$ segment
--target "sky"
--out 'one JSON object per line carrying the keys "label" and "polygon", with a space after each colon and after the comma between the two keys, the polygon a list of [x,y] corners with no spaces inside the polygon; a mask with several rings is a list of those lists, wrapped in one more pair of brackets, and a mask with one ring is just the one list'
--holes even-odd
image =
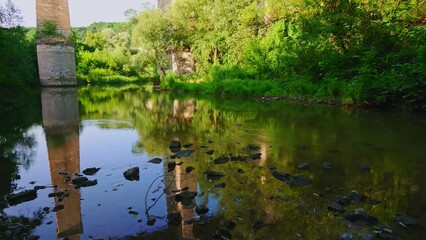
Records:
{"label": "sky", "polygon": [[[125,11],[132,8],[139,11],[143,10],[144,4],[149,3],[156,6],[156,0],[68,0],[69,4],[71,23],[72,27],[87,26],[94,22],[122,22],[127,20],[124,14]],[[35,4],[36,0],[12,0],[16,7],[20,9],[24,20],[23,25],[29,27],[36,27],[36,9]],[[4,5],[7,0],[0,0],[0,5]]]}

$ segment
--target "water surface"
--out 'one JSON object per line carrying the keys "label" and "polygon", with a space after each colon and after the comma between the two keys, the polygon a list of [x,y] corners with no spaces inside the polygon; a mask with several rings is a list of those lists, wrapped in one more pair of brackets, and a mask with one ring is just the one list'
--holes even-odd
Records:
{"label": "water surface", "polygon": [[[370,239],[376,229],[386,226],[403,239],[426,239],[426,180],[426,116],[407,113],[372,110],[352,110],[336,107],[278,102],[260,102],[251,100],[211,98],[147,91],[143,88],[88,88],[42,89],[40,104],[1,120],[0,137],[2,164],[1,195],[31,189],[38,185],[48,187],[37,191],[37,199],[9,207],[6,200],[2,201],[3,219],[19,216],[41,220],[29,228],[31,234],[38,235],[43,239],[65,238],[74,239],[137,237],[143,239],[211,239],[225,220],[233,220],[237,226],[230,233],[234,239],[338,239],[343,234],[351,235],[355,238]],[[380,220],[373,226],[359,227],[345,220],[342,215],[331,212],[326,208],[338,196],[347,195],[353,190],[379,201],[377,205],[361,202],[346,206],[346,212],[359,207]],[[77,189],[67,180],[63,172],[78,173],[89,167],[101,168],[96,174],[87,178],[99,181],[95,186]],[[311,185],[291,187],[273,177],[272,170],[305,176],[313,180]],[[188,149],[195,150],[190,157],[171,159],[170,140],[193,144]],[[175,201],[176,191],[184,188],[198,193],[193,204],[187,205]],[[418,222],[416,227],[404,227],[395,220],[395,214],[405,212]],[[140,167],[140,181],[127,181],[122,173],[131,167]],[[224,156],[243,156],[247,161],[232,161],[222,164],[214,164],[214,160]],[[207,180],[203,173],[210,170],[224,173],[224,177],[214,181]],[[179,212],[183,220],[177,224],[168,223],[166,215]],[[48,198],[49,193],[64,190],[70,195],[64,199]],[[209,208],[205,218],[199,217],[194,208],[203,204]],[[180,164],[172,171],[168,172],[168,163],[174,161]],[[50,212],[55,205],[64,205],[64,210]],[[298,169],[300,163],[310,163],[309,169]],[[163,159],[160,164],[147,162],[156,157]],[[323,169],[324,162],[331,163],[331,169]],[[253,160],[250,155],[260,153],[260,158]],[[185,171],[190,165],[196,169],[191,173]],[[156,220],[153,225],[148,225],[148,217]],[[230,237],[219,231],[223,240]],[[206,150],[215,150],[212,155],[206,154]],[[224,188],[213,187],[224,182]]]}

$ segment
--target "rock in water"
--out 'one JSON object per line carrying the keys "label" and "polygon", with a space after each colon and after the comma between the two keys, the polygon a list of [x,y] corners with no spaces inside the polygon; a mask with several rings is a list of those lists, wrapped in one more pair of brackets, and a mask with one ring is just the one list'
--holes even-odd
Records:
{"label": "rock in water", "polygon": [[181,213],[177,212],[178,213],[172,213],[167,215],[167,222],[173,225],[180,225],[182,220],[182,218]]}
{"label": "rock in water", "polygon": [[219,157],[215,159],[214,160],[214,164],[224,164],[228,162],[229,160],[229,158],[224,156],[220,157]]}
{"label": "rock in water", "polygon": [[75,185],[78,185],[82,183],[83,182],[87,181],[88,179],[87,177],[83,177],[77,176],[79,177],[76,177],[72,179],[72,183]]}
{"label": "rock in water", "polygon": [[224,176],[226,176],[222,173],[213,171],[207,171],[203,173],[206,175],[207,180],[212,181],[212,180],[216,180],[222,178]]}
{"label": "rock in water", "polygon": [[100,168],[93,167],[91,168],[85,168],[87,169],[83,170],[83,174],[91,176],[97,173],[100,169]]}
{"label": "rock in water", "polygon": [[181,143],[180,141],[172,140],[170,143],[169,147],[171,151],[172,152],[174,153],[179,151],[181,148]]}
{"label": "rock in water", "polygon": [[352,211],[350,211],[344,214],[344,218],[347,220],[348,220],[354,224],[360,226],[372,226],[377,224],[378,223],[378,219],[375,217],[367,213],[362,209],[356,209]]}
{"label": "rock in water", "polygon": [[395,220],[401,225],[405,227],[408,227],[417,225],[417,222],[413,218],[409,216],[405,213],[401,213],[396,215]]}
{"label": "rock in water", "polygon": [[331,212],[336,212],[341,213],[345,212],[345,210],[343,206],[336,202],[332,202],[332,203],[328,205],[328,210],[333,211]]}
{"label": "rock in water", "polygon": [[298,165],[298,169],[304,169],[302,170],[307,169],[310,167],[310,164],[306,162],[305,163],[301,163]]}
{"label": "rock in water", "polygon": [[28,190],[14,194],[10,194],[7,198],[9,205],[14,206],[12,205],[17,205],[24,202],[31,201],[37,198],[37,191],[35,190]]}
{"label": "rock in water", "polygon": [[88,180],[83,182],[79,185],[82,187],[88,187],[97,185],[98,181],[97,183],[97,180]]}
{"label": "rock in water", "polygon": [[168,168],[168,172],[172,172],[175,168],[176,166],[176,162],[172,161],[174,162],[168,162],[167,166]]}
{"label": "rock in water", "polygon": [[191,166],[189,166],[185,169],[186,173],[190,174],[188,173],[191,173],[194,169],[195,171],[195,168]]}
{"label": "rock in water", "polygon": [[131,168],[127,170],[123,173],[124,178],[130,181],[139,181],[139,167],[133,167],[135,168]]}
{"label": "rock in water", "polygon": [[208,209],[205,205],[200,205],[201,206],[197,206],[195,209],[195,210],[198,215],[202,215],[205,214],[209,211],[209,207]]}
{"label": "rock in water", "polygon": [[148,161],[148,162],[156,164],[160,164],[162,161],[162,159],[160,158],[154,158]]}

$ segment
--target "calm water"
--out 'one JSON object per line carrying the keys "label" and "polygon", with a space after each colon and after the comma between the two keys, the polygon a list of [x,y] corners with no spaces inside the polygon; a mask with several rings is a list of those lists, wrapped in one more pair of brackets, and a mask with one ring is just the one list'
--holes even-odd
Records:
{"label": "calm water", "polygon": [[[1,182],[0,195],[23,191],[39,186],[48,187],[37,191],[37,199],[12,206],[3,198],[0,205],[3,209],[0,237],[5,236],[14,228],[29,225],[30,234],[39,235],[41,239],[67,238],[72,239],[108,238],[119,239],[135,235],[139,239],[210,239],[226,219],[236,223],[234,230],[218,232],[223,239],[243,239],[339,239],[342,235],[351,236],[355,239],[371,239],[376,228],[386,226],[402,239],[426,239],[426,116],[373,110],[349,110],[338,107],[316,106],[278,102],[263,103],[238,99],[222,99],[148,92],[141,88],[120,88],[42,89],[41,103],[1,120],[0,132]],[[346,207],[346,211],[359,208],[378,218],[379,223],[372,226],[361,227],[328,210],[327,206],[339,195],[348,195],[353,189],[381,203],[375,205],[365,202],[353,203]],[[68,182],[62,172],[79,173],[90,167],[102,168],[88,179],[99,181],[97,185],[78,189]],[[274,178],[270,171],[275,170],[308,177],[313,181],[310,185],[292,187]],[[192,155],[178,159],[171,159],[170,140],[179,140],[182,144],[191,143]],[[193,204],[185,205],[176,201],[174,196],[182,187],[198,193]],[[404,227],[395,220],[395,214],[405,212],[418,223],[415,227]],[[131,167],[140,167],[140,181],[127,181],[122,173]],[[222,156],[244,156],[247,161],[232,161],[216,165],[214,159]],[[212,182],[203,173],[209,170],[220,172],[226,176]],[[183,219],[176,224],[168,223],[166,215],[179,212]],[[64,191],[70,195],[62,200],[47,196],[54,191]],[[194,208],[203,205],[210,209],[205,217],[199,217]],[[184,162],[168,173],[168,165],[170,161]],[[49,211],[56,205],[63,205],[65,209],[55,212]],[[16,216],[27,217],[27,223],[17,223]],[[309,169],[298,169],[300,163],[310,163]],[[147,162],[156,157],[163,159],[160,164]],[[260,159],[250,159],[252,153],[261,153]],[[331,170],[322,168],[324,162],[331,163]],[[155,222],[152,226],[148,224],[148,214]],[[213,155],[205,154],[207,150],[214,150]],[[190,166],[196,169],[191,172],[185,170]]]}

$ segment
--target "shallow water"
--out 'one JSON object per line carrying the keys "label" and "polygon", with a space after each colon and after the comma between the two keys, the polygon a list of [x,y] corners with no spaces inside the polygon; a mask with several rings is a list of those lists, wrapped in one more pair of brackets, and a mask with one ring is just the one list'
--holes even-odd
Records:
{"label": "shallow water", "polygon": [[[37,199],[9,207],[6,200],[2,201],[4,219],[21,216],[33,219],[37,214],[42,220],[29,234],[39,235],[41,239],[67,238],[72,239],[109,238],[125,238],[131,236],[142,239],[210,239],[224,220],[233,220],[237,226],[230,233],[234,239],[338,239],[343,235],[351,235],[355,239],[369,239],[374,236],[373,232],[384,225],[393,230],[393,235],[405,239],[426,239],[426,213],[426,116],[406,113],[372,110],[350,110],[339,107],[309,105],[281,102],[262,102],[240,99],[224,99],[151,92],[141,88],[100,88],[88,87],[77,89],[60,89],[50,88],[42,90],[40,105],[1,120],[0,139],[2,162],[1,194],[31,189],[35,186],[47,186],[47,189],[37,190]],[[381,202],[375,206],[366,202],[353,203],[346,207],[346,211],[359,208],[378,218],[379,223],[361,228],[326,208],[338,195],[348,195],[353,189]],[[68,182],[62,172],[78,173],[89,167],[102,168],[88,179],[99,181],[97,185],[78,189]],[[273,177],[271,168],[279,171],[308,177],[313,181],[311,185],[291,187]],[[169,146],[171,139],[193,144],[189,149],[195,150],[190,157],[173,159]],[[198,193],[193,204],[184,205],[175,201],[175,192],[185,187]],[[417,221],[417,226],[405,227],[395,221],[395,214],[404,212]],[[127,181],[122,173],[131,167],[140,167],[140,181]],[[214,164],[214,159],[223,156],[243,156],[247,161],[232,161],[222,164]],[[203,173],[209,170],[221,172],[226,176],[210,182]],[[177,212],[182,215],[183,220],[176,225],[167,222],[166,215]],[[64,190],[70,195],[61,201],[47,196],[56,190]],[[194,209],[197,204],[209,207],[206,219],[199,217]],[[65,208],[56,212],[42,212],[45,207],[51,209],[60,203]],[[172,161],[184,162],[169,173],[167,164]],[[159,164],[147,162],[156,156],[164,160]],[[309,169],[298,169],[300,163],[310,163]],[[251,153],[261,153],[260,159],[251,160]],[[148,217],[156,220],[153,226],[147,225]],[[322,168],[324,162],[331,163],[331,169]],[[195,171],[188,173],[184,170],[191,165]],[[3,237],[9,230],[2,226]],[[225,188],[213,187],[224,182]],[[212,155],[206,154],[206,150],[215,150]],[[368,170],[359,169],[361,165],[368,166]],[[229,236],[222,232],[221,240]]]}

